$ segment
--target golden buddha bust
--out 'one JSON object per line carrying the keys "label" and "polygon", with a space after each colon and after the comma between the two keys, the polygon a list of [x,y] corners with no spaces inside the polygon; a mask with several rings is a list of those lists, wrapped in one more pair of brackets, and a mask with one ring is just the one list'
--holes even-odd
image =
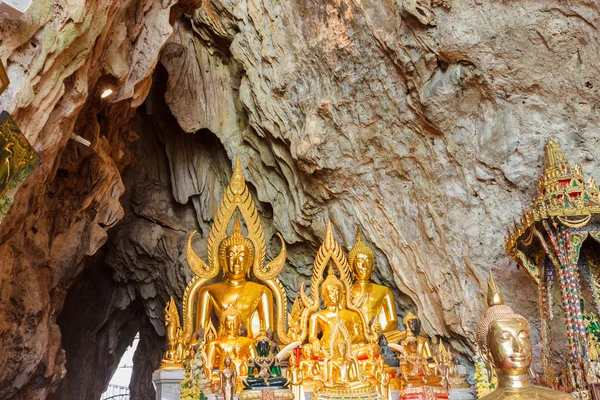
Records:
{"label": "golden buddha bust", "polygon": [[374,253],[372,249],[365,244],[359,231],[357,231],[356,242],[349,253],[348,261],[355,278],[352,288],[351,294],[353,303],[366,315],[368,321],[376,321],[382,332],[389,340],[394,341],[402,333],[397,330],[398,326],[398,320],[395,301],[392,291],[385,286],[376,284],[371,281],[374,264]]}
{"label": "golden buddha bust", "polygon": [[[321,349],[328,346],[331,338],[332,327],[336,321],[341,320],[345,326],[350,335],[350,340],[352,344],[363,344],[365,341],[362,331],[362,321],[360,317],[356,312],[346,309],[345,304],[345,292],[343,283],[336,276],[331,267],[327,277],[323,282],[321,288],[321,296],[326,307],[322,310],[314,313],[310,316],[309,325],[309,342],[314,345],[318,341]],[[318,336],[319,327],[323,334],[319,340]]]}
{"label": "golden buddha bust", "polygon": [[[246,337],[239,336],[239,332],[241,323],[241,314],[233,305],[229,305],[221,315],[220,326],[221,324],[221,332],[216,338],[207,344],[206,352],[207,354],[207,370],[212,371],[216,366],[218,360],[219,364],[218,367],[220,371],[225,367],[224,362],[227,357],[235,357],[235,359],[231,359],[233,366],[238,368],[247,360],[256,357],[254,345],[254,341]],[[240,370],[235,372],[239,374]]]}
{"label": "golden buddha bust", "polygon": [[528,372],[532,358],[532,350],[530,338],[530,324],[523,316],[515,313],[510,307],[504,305],[502,297],[490,271],[488,286],[487,309],[483,319],[478,324],[476,336],[485,362],[496,370],[498,377],[498,387],[492,392],[480,398],[485,400],[538,399],[574,400],[572,395],[539,386],[531,385],[528,378]]}
{"label": "golden buddha bust", "polygon": [[207,328],[213,311],[219,320],[227,306],[234,305],[241,315],[242,322],[248,329],[248,335],[251,340],[260,336],[261,329],[273,329],[273,300],[271,291],[265,286],[258,283],[251,282],[247,280],[254,258],[252,242],[243,236],[239,220],[236,214],[231,235],[220,244],[219,251],[219,262],[223,271],[225,280],[221,282],[213,283],[202,288],[198,296],[196,328]]}

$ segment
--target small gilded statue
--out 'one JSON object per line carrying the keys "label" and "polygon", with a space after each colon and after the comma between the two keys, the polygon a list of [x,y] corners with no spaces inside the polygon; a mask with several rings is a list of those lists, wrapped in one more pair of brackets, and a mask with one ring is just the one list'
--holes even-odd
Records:
{"label": "small gilded statue", "polygon": [[516,313],[509,307],[504,305],[502,297],[490,271],[487,301],[488,308],[483,318],[478,325],[476,335],[484,360],[489,366],[494,368],[498,376],[498,388],[480,399],[485,400],[512,400],[543,399],[574,400],[571,395],[559,392],[543,387],[531,385],[528,376],[528,372],[532,358],[532,350],[530,338],[530,326],[528,321],[522,316]]}
{"label": "small gilded statue", "polygon": [[[207,343],[207,367],[210,372],[216,367],[220,369],[224,368],[224,359],[233,356],[237,359],[232,361],[234,368],[242,365],[243,359],[247,360],[255,357],[254,341],[246,337],[240,337],[239,334],[241,322],[241,314],[233,305],[229,305],[221,315],[221,319],[220,323],[221,329],[221,333],[213,340]],[[215,363],[220,359],[220,364]]]}
{"label": "small gilded statue", "polygon": [[223,396],[224,400],[233,400],[237,387],[237,374],[236,370],[232,366],[232,361],[230,357],[226,356],[223,362],[224,368],[219,372],[220,382],[219,388],[218,392]]}
{"label": "small gilded statue", "polygon": [[384,400],[392,400],[392,397],[390,383],[391,377],[386,365],[384,356],[380,356],[377,360],[376,368],[374,372],[374,376],[377,383],[377,389],[379,393]]}
{"label": "small gilded statue", "polygon": [[292,391],[294,395],[294,400],[304,400],[303,375],[302,369],[298,366],[298,361],[293,351],[288,362],[287,375],[290,385]]}
{"label": "small gilded statue", "polygon": [[428,339],[420,335],[421,327],[421,323],[418,317],[411,312],[408,313],[403,320],[406,329],[403,333],[403,337],[400,343],[406,339],[412,337],[416,338],[418,343],[417,354],[426,358],[429,363],[434,363],[433,354],[430,343]]}
{"label": "small gilded statue", "polygon": [[418,339],[414,336],[409,336],[402,342],[402,353],[399,359],[400,363],[401,383],[401,388],[407,388],[427,386],[435,386],[442,387],[441,383],[443,378],[437,375],[432,371],[426,358],[418,353],[419,344]]}
{"label": "small gilded statue", "polygon": [[267,336],[263,336],[256,339],[255,346],[257,355],[249,361],[248,368],[248,374],[247,378],[243,379],[244,390],[277,389],[288,387],[288,379],[282,377],[282,371],[279,361],[274,353],[274,344]]}
{"label": "small gilded statue", "polygon": [[331,356],[325,359],[324,366],[324,386],[329,389],[351,390],[352,391],[369,388],[371,386],[368,380],[363,379],[358,360],[349,351],[349,343],[343,339],[336,339],[330,350]]}
{"label": "small gilded statue", "polygon": [[161,369],[183,369],[183,360],[186,355],[184,351],[184,346],[182,338],[183,334],[181,329],[179,317],[175,303],[172,297],[164,310],[165,314],[165,321],[167,328],[167,337],[169,344],[169,348],[166,352],[164,358],[161,362]]}

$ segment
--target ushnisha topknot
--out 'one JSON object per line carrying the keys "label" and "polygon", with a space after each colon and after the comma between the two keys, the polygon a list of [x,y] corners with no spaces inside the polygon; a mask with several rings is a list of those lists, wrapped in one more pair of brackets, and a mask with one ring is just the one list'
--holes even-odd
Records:
{"label": "ushnisha topknot", "polygon": [[520,319],[524,321],[529,325],[529,322],[521,315],[516,313],[509,307],[503,304],[503,299],[498,287],[490,270],[488,285],[487,303],[488,307],[484,316],[477,326],[476,335],[476,339],[483,354],[487,354],[488,350],[488,342],[487,338],[491,324],[496,321],[503,319]]}
{"label": "ushnisha topknot", "polygon": [[354,245],[350,251],[348,255],[348,260],[351,267],[354,265],[354,261],[359,254],[363,254],[367,255],[372,263],[374,262],[374,254],[373,250],[364,243],[360,230],[361,229],[357,229],[356,236],[356,241]]}

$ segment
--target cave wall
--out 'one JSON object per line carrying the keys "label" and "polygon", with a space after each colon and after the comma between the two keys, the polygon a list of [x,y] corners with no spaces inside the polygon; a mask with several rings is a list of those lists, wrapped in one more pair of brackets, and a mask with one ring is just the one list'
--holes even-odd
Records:
{"label": "cave wall", "polygon": [[[337,238],[348,250],[359,227],[377,254],[376,280],[394,288],[401,314],[410,309],[421,316],[425,333],[444,337],[464,355],[472,351],[475,325],[483,310],[487,269],[492,268],[508,303],[537,323],[536,288],[504,255],[503,234],[531,199],[543,161],[543,145],[549,137],[561,143],[571,161],[581,164],[586,174],[599,178],[598,43],[599,8],[593,1],[528,0],[524,1],[437,0],[371,1],[331,0],[312,2],[303,0],[189,1],[179,4],[168,0],[59,2],[37,0],[21,21],[0,24],[0,55],[13,82],[0,98],[0,108],[9,110],[44,162],[18,192],[13,208],[0,226],[0,365],[0,399],[61,398],[84,391],[86,379],[96,379],[86,396],[93,399],[109,379],[135,328],[142,336],[135,364],[131,398],[148,398],[151,392],[149,374],[157,365],[163,345],[162,309],[169,295],[180,299],[190,272],[182,255],[186,236],[196,228],[201,232],[195,249],[203,256],[211,219],[231,172],[231,161],[238,155],[264,223],[270,256],[279,248],[273,234],[280,232],[288,245],[289,260],[284,279],[292,296],[309,273],[312,258],[330,218]],[[107,285],[107,296],[88,296],[85,287],[96,282]],[[89,149],[70,140],[73,131],[93,142]],[[100,102],[99,92],[109,85],[116,90],[112,97]],[[84,363],[83,354],[103,361],[96,366]],[[99,338],[90,348],[89,331]],[[72,323],[80,317],[86,327]]]}

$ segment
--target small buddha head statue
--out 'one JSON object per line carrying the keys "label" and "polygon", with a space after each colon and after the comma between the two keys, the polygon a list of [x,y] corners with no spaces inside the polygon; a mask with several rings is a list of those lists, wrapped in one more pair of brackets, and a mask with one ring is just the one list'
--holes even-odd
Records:
{"label": "small buddha head statue", "polygon": [[324,301],[326,306],[338,306],[343,304],[344,297],[345,293],[344,286],[340,280],[336,276],[331,267],[330,266],[327,278],[323,282],[321,288],[321,295]]}
{"label": "small buddha head statue", "polygon": [[253,248],[252,242],[243,236],[243,234],[238,216],[236,213],[231,235],[221,242],[219,250],[219,260],[223,269],[226,278],[239,280],[243,280],[249,272],[254,259]]}
{"label": "small buddha head statue", "polygon": [[479,322],[476,333],[476,337],[480,347],[483,358],[489,369],[493,366],[500,375],[527,375],[532,357],[532,351],[530,337],[530,326],[528,321],[522,316],[503,304],[503,300],[490,270],[490,277],[488,283],[487,309],[483,319]]}
{"label": "small buddha head statue", "polygon": [[356,238],[356,242],[349,253],[349,263],[354,273],[358,279],[362,281],[366,280],[370,280],[374,266],[374,251],[364,243],[359,229],[357,231]]}
{"label": "small buddha head statue", "polygon": [[238,337],[242,319],[240,312],[235,307],[232,303],[223,311],[220,321],[221,330],[228,336]]}
{"label": "small buddha head statue", "polygon": [[297,367],[297,359],[295,354],[294,351],[292,351],[289,360],[288,365],[291,367]]}
{"label": "small buddha head statue", "polygon": [[227,354],[224,359],[223,363],[225,367],[226,368],[230,368],[232,363],[232,360],[229,354]]}
{"label": "small buddha head statue", "polygon": [[421,328],[421,323],[419,319],[416,315],[411,312],[407,312],[409,313],[404,317],[403,322],[409,336],[412,334],[412,336],[418,336],[420,332]]}

